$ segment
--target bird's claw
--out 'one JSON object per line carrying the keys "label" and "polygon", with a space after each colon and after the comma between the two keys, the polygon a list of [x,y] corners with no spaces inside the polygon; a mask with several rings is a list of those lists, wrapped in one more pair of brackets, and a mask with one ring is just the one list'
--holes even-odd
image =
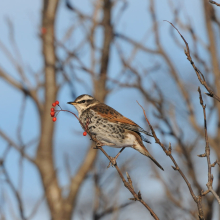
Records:
{"label": "bird's claw", "polygon": [[96,144],[96,146],[92,148],[94,149],[98,149],[103,146],[105,146],[99,141],[97,141]]}

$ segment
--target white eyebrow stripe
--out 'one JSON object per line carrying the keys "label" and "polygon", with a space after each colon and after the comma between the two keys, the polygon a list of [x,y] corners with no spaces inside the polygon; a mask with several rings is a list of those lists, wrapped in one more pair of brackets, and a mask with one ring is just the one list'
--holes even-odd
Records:
{"label": "white eyebrow stripe", "polygon": [[83,100],[93,100],[94,98],[87,96],[85,96],[81,98],[76,101],[79,102]]}

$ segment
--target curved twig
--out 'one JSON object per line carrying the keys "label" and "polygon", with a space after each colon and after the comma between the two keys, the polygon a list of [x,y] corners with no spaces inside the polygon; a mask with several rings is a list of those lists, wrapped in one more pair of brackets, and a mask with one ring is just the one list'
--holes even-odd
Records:
{"label": "curved twig", "polygon": [[205,78],[201,71],[196,67],[194,61],[193,61],[190,53],[190,49],[188,44],[184,37],[182,35],[176,27],[170,22],[166,20],[163,20],[171,24],[176,30],[179,34],[183,40],[186,46],[185,50],[184,51],[187,58],[190,62],[194,69],[196,73],[197,77],[202,85],[205,87],[208,92],[208,93],[205,94],[207,95],[214,98],[215,99],[220,102],[220,97],[216,95],[212,89],[207,85]]}

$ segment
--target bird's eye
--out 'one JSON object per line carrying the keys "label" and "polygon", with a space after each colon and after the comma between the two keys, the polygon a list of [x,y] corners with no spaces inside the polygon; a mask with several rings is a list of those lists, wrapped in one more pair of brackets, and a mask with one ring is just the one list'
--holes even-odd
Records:
{"label": "bird's eye", "polygon": [[85,103],[85,100],[81,100],[83,101],[80,101],[80,103]]}

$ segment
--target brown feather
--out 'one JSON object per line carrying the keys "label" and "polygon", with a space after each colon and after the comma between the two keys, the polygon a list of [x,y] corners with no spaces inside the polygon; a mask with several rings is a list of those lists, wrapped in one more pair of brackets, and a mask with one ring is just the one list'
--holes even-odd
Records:
{"label": "brown feather", "polygon": [[131,120],[123,116],[124,117],[119,118],[119,117],[113,119],[109,119],[110,122],[118,122],[126,124],[134,125],[135,126],[139,126]]}
{"label": "brown feather", "polygon": [[[125,129],[127,129],[136,132],[140,135],[139,133],[141,132],[147,135],[152,136],[151,134],[143,129],[137,124],[131,120],[125,117],[114,109],[107,105],[103,103],[99,103],[95,105],[90,107],[91,110],[93,110],[103,118],[104,118],[110,122],[115,123],[119,123]],[[146,139],[144,140],[149,143],[151,142]]]}
{"label": "brown feather", "polygon": [[125,117],[114,109],[108,106],[103,103],[100,103],[96,105],[91,107],[91,109],[95,110],[97,114],[98,114],[104,118],[108,119],[111,122],[117,122],[125,124],[129,124],[134,126],[138,126],[139,127],[136,123],[129,119]]}

